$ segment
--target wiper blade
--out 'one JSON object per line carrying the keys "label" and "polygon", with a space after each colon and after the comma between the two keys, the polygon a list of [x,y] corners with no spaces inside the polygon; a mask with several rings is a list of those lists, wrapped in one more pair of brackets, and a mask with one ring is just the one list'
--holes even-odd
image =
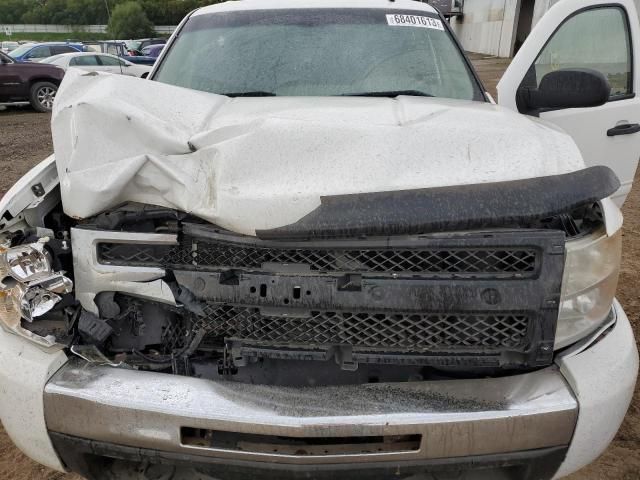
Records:
{"label": "wiper blade", "polygon": [[264,97],[277,96],[274,92],[260,91],[248,91],[246,92],[224,93],[220,94],[230,97]]}
{"label": "wiper blade", "polygon": [[355,93],[343,94],[340,96],[352,96],[375,97],[385,97],[394,98],[403,95],[407,96],[411,96],[434,97],[431,94],[417,90],[399,90],[395,91],[387,91],[369,92]]}

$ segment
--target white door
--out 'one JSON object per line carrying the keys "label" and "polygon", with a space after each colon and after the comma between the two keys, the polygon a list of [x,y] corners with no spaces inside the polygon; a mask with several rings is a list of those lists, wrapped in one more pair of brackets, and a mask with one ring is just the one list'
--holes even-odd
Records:
{"label": "white door", "polygon": [[100,71],[100,65],[96,55],[79,55],[77,56],[73,56],[69,61],[69,66],[79,68],[86,71]]}
{"label": "white door", "polygon": [[107,71],[111,73],[118,74],[123,74],[123,63],[120,59],[113,57],[109,55],[98,55],[99,59],[102,65],[102,71]]}
{"label": "white door", "polygon": [[[523,113],[537,116],[560,127],[572,137],[581,151],[587,165],[606,165],[616,173],[622,186],[613,198],[621,206],[630,190],[640,156],[640,50],[640,24],[633,0],[562,0],[550,9],[535,27],[521,48],[498,85],[498,103]],[[538,88],[545,74],[564,69],[587,69],[599,71],[606,77],[611,87],[609,98],[603,105],[586,108],[566,108],[530,110],[523,99]]]}

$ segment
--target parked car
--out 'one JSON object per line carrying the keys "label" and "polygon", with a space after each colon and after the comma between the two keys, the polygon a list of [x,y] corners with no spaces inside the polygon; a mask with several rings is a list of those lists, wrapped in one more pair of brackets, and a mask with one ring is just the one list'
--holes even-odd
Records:
{"label": "parked car", "polygon": [[444,18],[426,3],[413,1],[243,0],[206,6],[188,15],[145,83],[120,76],[86,76],[70,68],[53,107],[52,126],[55,154],[26,175],[0,200],[0,239],[4,280],[0,301],[0,420],[11,438],[31,458],[54,469],[75,471],[87,479],[383,479],[462,478],[541,480],[566,476],[593,461],[615,436],[631,400],[638,370],[638,353],[629,320],[615,296],[621,257],[621,206],[632,185],[640,148],[640,26],[634,0],[562,0],[538,21],[499,84],[499,105],[490,99]]}
{"label": "parked car", "polygon": [[112,54],[132,63],[140,65],[147,65],[151,66],[156,62],[156,57],[137,55],[139,56],[130,55],[127,49],[125,42],[121,41],[103,41],[101,42],[89,42],[85,43],[85,49],[91,51],[106,53]]}
{"label": "parked car", "polygon": [[8,53],[14,50],[19,47],[19,43],[17,42],[8,41],[4,41],[0,43],[0,50],[4,53]]}
{"label": "parked car", "polygon": [[164,44],[160,45],[154,45],[148,46],[143,48],[141,52],[143,56],[155,58],[159,57],[159,56],[164,48]]}
{"label": "parked car", "polygon": [[56,55],[66,53],[79,52],[83,52],[83,45],[79,43],[61,43],[52,42],[48,43],[44,43],[28,44],[22,45],[9,53],[10,56],[15,60],[19,62],[35,62]]}
{"label": "parked car", "polygon": [[65,71],[70,67],[76,67],[88,71],[101,71],[139,77],[146,78],[151,70],[151,66],[137,65],[113,55],[107,54],[101,54],[90,52],[78,52],[58,55],[42,60],[41,63],[52,64],[64,69]]}
{"label": "parked car", "polygon": [[144,39],[132,40],[125,41],[128,50],[134,52],[141,52],[145,47],[153,45],[162,45],[166,44],[167,40],[163,38],[148,38]]}
{"label": "parked car", "polygon": [[112,40],[108,40],[104,41],[99,41],[85,42],[83,43],[85,51],[89,51],[101,53],[107,53],[121,57],[127,56],[127,52],[126,45],[124,41]]}
{"label": "parked car", "polygon": [[143,65],[154,66],[157,57],[148,56],[144,55],[128,55],[128,54],[121,57],[131,62],[136,64]]}
{"label": "parked car", "polygon": [[4,103],[23,102],[29,102],[36,111],[43,112],[51,111],[58,88],[64,76],[64,70],[56,66],[36,63],[26,63],[18,62],[9,56],[0,52],[0,102]]}

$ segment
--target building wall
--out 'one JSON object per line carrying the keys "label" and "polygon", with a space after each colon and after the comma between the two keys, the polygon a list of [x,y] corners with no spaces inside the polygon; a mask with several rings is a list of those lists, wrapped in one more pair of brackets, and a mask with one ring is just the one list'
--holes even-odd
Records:
{"label": "building wall", "polygon": [[[517,30],[520,4],[519,0],[464,0],[464,16],[451,18],[451,26],[466,50],[473,52],[503,57],[509,57],[513,55]],[[563,0],[535,0],[532,26],[534,26],[554,4]],[[640,12],[640,0],[634,0],[637,7]]]}
{"label": "building wall", "polygon": [[[553,5],[557,3],[562,0],[535,0],[536,4],[534,12],[534,17],[533,21],[534,25]],[[640,0],[634,0],[634,2],[638,11],[639,17],[640,19]]]}
{"label": "building wall", "polygon": [[452,27],[465,49],[474,52],[506,57],[511,55],[514,36],[516,12],[518,5],[518,0],[464,0],[464,17],[452,17],[451,22]]}
{"label": "building wall", "polygon": [[556,3],[561,0],[536,0],[535,5],[534,12],[533,25],[535,25],[550,8]]}

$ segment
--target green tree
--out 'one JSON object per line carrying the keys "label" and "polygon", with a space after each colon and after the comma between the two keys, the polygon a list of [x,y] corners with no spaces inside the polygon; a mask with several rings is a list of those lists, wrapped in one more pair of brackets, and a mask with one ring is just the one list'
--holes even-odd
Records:
{"label": "green tree", "polygon": [[154,33],[153,25],[147,16],[141,5],[135,1],[128,1],[123,3],[119,3],[113,10],[109,24],[109,33],[115,38],[123,39],[132,38],[140,38],[152,36]]}
{"label": "green tree", "polygon": [[34,5],[29,4],[24,0],[0,0],[0,23],[5,24],[16,24],[21,23],[21,16],[30,8]]}
{"label": "green tree", "polygon": [[0,24],[38,23],[51,24],[76,25],[107,24],[107,6],[114,14],[116,8],[120,5],[134,1],[140,4],[148,19],[155,25],[177,25],[187,13],[196,8],[224,0],[0,0]]}

